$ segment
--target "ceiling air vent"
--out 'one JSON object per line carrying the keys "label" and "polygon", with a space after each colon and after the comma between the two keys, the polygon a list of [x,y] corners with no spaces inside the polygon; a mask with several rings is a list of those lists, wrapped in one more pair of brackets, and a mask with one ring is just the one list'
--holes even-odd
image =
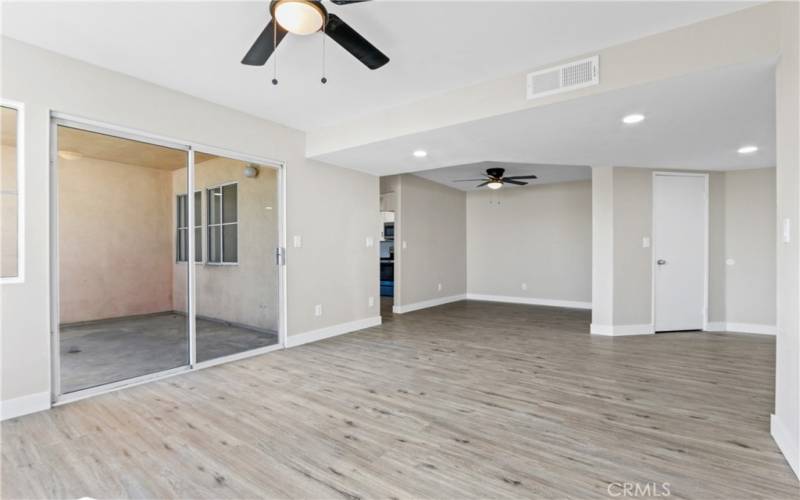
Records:
{"label": "ceiling air vent", "polygon": [[599,80],[599,55],[589,58],[542,70],[528,74],[527,79],[527,98],[532,99],[598,84]]}

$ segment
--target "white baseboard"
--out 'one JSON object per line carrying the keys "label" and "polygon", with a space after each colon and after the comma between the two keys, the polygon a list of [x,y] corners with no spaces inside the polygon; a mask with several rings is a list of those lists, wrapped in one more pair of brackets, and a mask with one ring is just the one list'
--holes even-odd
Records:
{"label": "white baseboard", "polygon": [[382,322],[382,318],[379,316],[339,324],[299,334],[287,336],[286,347],[290,348],[336,336],[342,335],[370,327],[379,326]]}
{"label": "white baseboard", "polygon": [[7,400],[0,401],[0,420],[5,420],[49,409],[51,406],[51,399],[50,392],[41,392]]}
{"label": "white baseboard", "polygon": [[442,305],[449,303],[461,301],[467,298],[466,294],[460,294],[458,295],[448,296],[405,305],[393,306],[393,313],[398,314],[402,314],[414,311]]}
{"label": "white baseboard", "polygon": [[611,336],[649,335],[654,334],[654,328],[652,324],[640,324],[618,325],[604,325],[591,323],[590,332],[592,335]]}
{"label": "white baseboard", "polygon": [[705,329],[706,331],[721,332],[727,332],[746,333],[768,335],[776,335],[777,331],[777,327],[774,325],[752,324],[747,323],[725,322],[709,322]]}
{"label": "white baseboard", "polygon": [[482,294],[467,293],[466,298],[470,300],[498,302],[533,305],[581,309],[592,309],[591,302],[574,301],[550,299],[546,299],[512,296],[506,296]]}
{"label": "white baseboard", "polygon": [[776,415],[772,414],[770,420],[770,433],[792,469],[796,475],[800,478],[800,449],[798,443],[798,437],[792,438],[788,430]]}

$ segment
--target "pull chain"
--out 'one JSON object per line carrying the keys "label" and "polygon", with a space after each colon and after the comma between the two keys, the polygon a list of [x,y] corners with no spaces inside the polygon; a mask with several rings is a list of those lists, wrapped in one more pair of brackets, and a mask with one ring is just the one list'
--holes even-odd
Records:
{"label": "pull chain", "polygon": [[326,34],[327,22],[323,23],[322,36],[323,41],[322,46],[322,74],[321,83],[326,85],[327,81],[326,74],[326,40],[327,36]]}
{"label": "pull chain", "polygon": [[273,68],[274,76],[272,82],[273,85],[278,85],[277,72],[277,55],[276,51],[277,45],[277,31],[279,28],[277,22],[273,21],[273,51],[272,55],[273,61]]}

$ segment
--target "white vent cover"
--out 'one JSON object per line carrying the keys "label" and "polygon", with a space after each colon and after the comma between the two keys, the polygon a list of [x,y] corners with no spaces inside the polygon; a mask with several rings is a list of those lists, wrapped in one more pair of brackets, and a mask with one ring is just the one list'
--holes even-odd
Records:
{"label": "white vent cover", "polygon": [[528,74],[527,79],[527,99],[532,99],[594,85],[599,84],[599,55],[589,58],[542,70]]}

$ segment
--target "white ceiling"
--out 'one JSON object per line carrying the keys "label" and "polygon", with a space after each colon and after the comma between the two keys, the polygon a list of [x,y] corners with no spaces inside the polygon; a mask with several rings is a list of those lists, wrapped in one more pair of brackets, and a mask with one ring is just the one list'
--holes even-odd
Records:
{"label": "white ceiling", "polygon": [[[775,106],[774,61],[700,72],[682,77],[572,100],[420,133],[404,136],[318,156],[323,161],[380,175],[413,172],[486,161],[592,166],[603,165],[655,168],[672,168],[724,170],[775,166]],[[625,125],[620,122],[623,116],[634,112],[646,114],[646,120],[639,125]],[[738,155],[736,150],[744,144],[756,144],[761,151],[749,156]],[[428,156],[422,159],[414,158],[411,153],[418,149],[427,150]]]}
{"label": "white ceiling", "polygon": [[288,36],[277,52],[280,86],[271,86],[272,67],[253,68],[239,62],[268,20],[267,2],[2,2],[2,32],[7,36],[239,110],[304,130],[311,130],[446,91],[520,71],[745,8],[758,2],[617,2],[385,1],[377,1],[347,6],[325,4],[392,58],[390,64],[372,73],[334,43],[328,43],[328,85],[321,86],[321,34],[308,37]]}
{"label": "white ceiling", "polygon": [[[537,175],[539,179],[529,180],[522,180],[530,185],[537,185],[591,179],[591,167],[585,166],[550,165],[487,161],[417,172],[415,175],[464,191],[473,191],[485,189],[475,187],[481,182],[454,182],[460,179],[480,179],[488,168],[505,168],[505,176]],[[506,184],[505,188],[519,188],[524,186],[516,186],[512,184]]]}

